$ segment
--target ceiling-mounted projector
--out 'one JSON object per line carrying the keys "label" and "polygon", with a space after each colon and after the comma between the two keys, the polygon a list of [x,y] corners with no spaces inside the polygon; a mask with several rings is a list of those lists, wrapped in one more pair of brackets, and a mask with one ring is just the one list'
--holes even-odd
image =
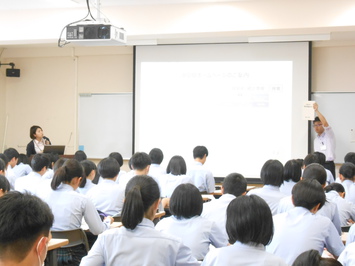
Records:
{"label": "ceiling-mounted projector", "polygon": [[127,40],[126,33],[124,29],[116,27],[112,25],[108,24],[78,24],[76,25],[71,25],[66,27],[66,41],[75,44],[87,46],[107,46],[122,45],[126,44]]}

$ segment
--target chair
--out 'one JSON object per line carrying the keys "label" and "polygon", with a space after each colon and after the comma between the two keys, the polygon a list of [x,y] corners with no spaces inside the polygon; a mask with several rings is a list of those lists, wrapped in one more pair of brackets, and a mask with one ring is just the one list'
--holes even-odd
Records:
{"label": "chair", "polygon": [[62,248],[67,248],[76,246],[82,244],[84,244],[86,251],[89,252],[89,245],[87,237],[84,231],[80,228],[79,229],[60,231],[51,231],[53,239],[54,238],[67,239],[69,240],[69,244],[61,247]]}

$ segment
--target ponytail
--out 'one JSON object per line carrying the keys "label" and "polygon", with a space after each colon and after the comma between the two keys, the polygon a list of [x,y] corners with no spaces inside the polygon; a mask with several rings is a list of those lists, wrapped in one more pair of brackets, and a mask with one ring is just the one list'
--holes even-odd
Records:
{"label": "ponytail", "polygon": [[73,159],[68,159],[70,160],[65,161],[65,163],[55,171],[51,184],[51,187],[54,191],[58,188],[61,183],[65,183],[69,184],[73,178],[78,177],[82,177],[83,173],[83,168],[79,162],[77,160]]}
{"label": "ponytail", "polygon": [[160,193],[158,185],[154,179],[150,177],[145,175],[133,177],[128,183],[126,187],[125,194],[125,199],[122,211],[122,223],[126,228],[134,230],[138,224],[143,220],[145,212],[149,209],[160,196]]}

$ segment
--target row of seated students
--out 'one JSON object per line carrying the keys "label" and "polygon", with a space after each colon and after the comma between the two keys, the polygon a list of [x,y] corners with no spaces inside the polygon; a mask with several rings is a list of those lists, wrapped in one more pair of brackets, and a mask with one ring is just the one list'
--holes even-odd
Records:
{"label": "row of seated students", "polygon": [[[44,199],[49,199],[52,197],[54,202],[56,198],[57,199],[60,198],[61,194],[62,192],[63,193],[63,199],[68,198],[71,200],[62,202],[62,199],[60,204],[55,203],[51,206],[52,210],[56,208],[57,206],[58,211],[54,212],[55,214],[62,209],[66,207],[67,207],[67,212],[69,212],[68,209],[70,210],[69,206],[71,206],[72,207],[70,203],[73,202],[79,203],[80,202],[79,206],[85,205],[91,212],[91,214],[87,216],[85,220],[89,219],[89,217],[98,217],[97,213],[95,213],[95,207],[91,206],[92,200],[87,200],[87,197],[78,198],[76,198],[76,197],[78,193],[65,194],[67,192],[71,192],[78,188],[81,182],[81,176],[83,176],[79,169],[80,168],[82,172],[82,169],[76,160],[69,160],[63,164],[65,165],[63,166],[58,168],[58,169],[51,183],[52,189],[54,191],[59,190],[61,193],[54,194],[56,193],[52,192],[51,191],[50,195],[45,196]],[[328,249],[329,250],[337,257],[340,253],[342,246],[338,244],[340,240],[338,236],[338,241],[335,240],[334,233],[332,228],[336,226],[334,226],[326,225],[324,228],[322,227],[324,231],[328,232],[328,239],[322,239],[322,241],[318,242],[316,246],[315,242],[313,247],[311,243],[312,248],[317,249],[318,249],[319,252],[319,247],[322,246],[326,245]],[[207,213],[208,207],[209,205],[212,206],[217,204],[214,202],[221,202],[221,203],[228,197],[223,197],[229,195],[233,195],[229,193],[227,188],[227,193],[225,190],[227,182],[229,180],[228,176],[225,181],[222,189],[224,192],[223,196],[218,200],[210,202],[211,203],[206,203],[201,216],[204,217],[203,213]],[[266,162],[261,172],[261,176],[263,180],[263,173],[265,174],[266,180],[267,178],[267,169],[278,169],[279,163],[277,160],[271,160],[267,162]],[[92,231],[95,233],[100,233],[103,231],[107,229],[107,227],[103,228],[102,224],[107,226],[107,223],[100,222],[102,221],[96,220],[99,221],[96,225],[92,221],[88,223],[89,225],[90,231]],[[325,203],[323,202],[322,204],[322,198],[320,197],[321,198],[317,198],[319,206],[312,206],[314,207],[318,207],[316,208],[308,209],[308,206],[306,207],[302,205],[299,206],[294,203],[296,206],[297,207],[293,209],[293,211],[299,207],[305,208],[309,210],[311,212],[309,213],[315,212]],[[322,169],[324,173],[326,171],[322,168],[321,168],[319,164],[313,164],[312,167],[305,169],[311,169],[303,172],[303,176],[307,176],[307,172],[311,172],[312,168],[317,170]],[[76,227],[78,223],[80,228],[81,218],[75,217],[77,221],[72,222],[70,218],[71,218],[72,214],[70,214],[69,217],[66,217],[65,222],[62,223],[66,223],[70,222],[75,224]],[[223,219],[216,219],[218,220],[217,221],[213,223],[218,224],[222,224],[222,228],[220,232],[224,230],[227,231],[227,234],[229,238],[231,237],[230,236],[228,232],[228,228],[226,230],[225,224],[229,224],[223,222]],[[219,247],[218,240],[218,238],[213,239],[212,235],[210,240],[209,238],[210,243],[214,244],[218,247]],[[108,158],[99,162],[103,164],[109,162],[115,164],[113,159]],[[37,162],[42,161],[38,158],[44,159],[47,157],[39,155],[34,157],[34,162],[39,161]],[[245,184],[245,189],[243,189],[242,193],[231,197],[233,199],[242,195],[246,192],[246,181]],[[288,256],[294,256],[290,258],[284,258],[285,260],[289,259],[290,260],[294,260],[295,258],[300,252],[296,253]],[[116,173],[117,172],[116,176],[113,176],[114,179],[118,174],[117,170],[106,176],[109,180],[110,179],[112,175]],[[228,239],[226,240],[221,239],[219,243],[227,243]],[[273,240],[270,245],[267,246],[267,250],[274,245],[272,243],[275,241]],[[103,230],[98,229],[100,230],[95,231],[95,226],[99,226],[96,229],[100,227],[101,226]],[[317,235],[318,230],[310,230],[316,235]],[[125,191],[126,195],[125,196],[127,202],[127,189],[125,186]],[[216,264],[205,264],[208,265],[222,265],[218,263]],[[227,201],[226,208],[231,201],[231,200]],[[84,217],[85,215],[85,210],[81,209],[81,212],[84,213]],[[315,174],[311,174],[311,176],[317,176],[318,174],[313,173]],[[124,216],[124,210],[122,212],[122,219]],[[225,217],[227,216],[222,214],[222,215],[218,217]],[[81,202],[80,199],[82,200],[85,198],[84,203]],[[200,216],[201,212],[199,215],[198,213],[193,216]],[[186,217],[182,215],[181,217],[186,218],[192,218],[190,217]],[[277,230],[275,230],[274,240],[276,235]],[[201,254],[204,252],[200,252],[199,259],[201,258]],[[132,166],[134,161],[133,159],[134,155],[132,158]],[[302,188],[304,189],[300,189],[300,191],[304,191],[306,189]],[[125,185],[127,186],[130,181],[128,181]],[[303,204],[305,200],[301,200],[302,204]],[[197,254],[192,257],[197,258]],[[324,193],[322,189],[322,194],[324,197]],[[100,175],[102,171],[101,169],[101,171],[99,169]],[[309,180],[315,179],[313,178],[309,178]],[[311,194],[307,193],[307,195],[312,195],[312,192]],[[216,226],[216,231],[217,233],[218,229]],[[179,231],[183,232],[186,230],[181,230]],[[322,175],[326,176],[327,175],[322,173]],[[110,180],[114,183],[115,180]],[[182,197],[183,199],[187,198],[187,196],[186,197]],[[99,163],[98,168],[100,168],[100,164]],[[158,191],[160,191],[159,186],[158,187]],[[256,191],[258,190],[252,190],[252,192]],[[254,193],[248,192],[252,195]],[[219,210],[222,208],[215,208]],[[218,215],[211,215],[215,217]],[[230,239],[228,241],[232,244]],[[288,245],[282,245],[282,247],[286,246]],[[63,257],[67,256],[65,253]],[[286,262],[290,264],[290,263],[291,262],[287,261]],[[300,185],[306,182],[301,183],[300,181]],[[58,228],[61,230],[65,230],[66,229],[62,229]],[[285,235],[286,234],[281,234],[281,236]],[[35,166],[34,169],[38,169]],[[317,181],[319,185],[320,181]],[[310,184],[306,185],[310,187]],[[312,205],[315,202],[311,202]],[[52,205],[49,202],[48,205]],[[305,212],[306,215],[309,212]],[[228,214],[226,219],[228,220]],[[111,220],[109,216],[107,218]],[[158,222],[158,228],[160,227]],[[304,230],[302,228],[298,230]],[[218,235],[223,235],[223,233],[222,233]],[[281,256],[282,254],[276,254]],[[101,177],[104,179],[106,177]],[[99,182],[99,186],[100,184],[102,182]],[[176,191],[174,189],[174,191],[172,194]],[[173,195],[171,196],[173,200]],[[165,221],[163,219],[161,222]],[[86,265],[91,265],[90,263]],[[118,170],[119,172],[119,167],[118,166]],[[142,169],[137,169],[140,170],[144,170]],[[123,204],[123,209],[124,209],[124,205]],[[47,164],[50,162],[46,162]],[[178,218],[175,220],[179,220]],[[169,222],[165,222],[163,223],[167,223]],[[281,222],[281,224],[285,224],[283,223]],[[89,223],[91,223],[91,227],[90,225]],[[246,264],[242,264],[240,265],[244,265]],[[274,264],[272,265],[276,265],[278,264]],[[68,171],[71,170],[72,172]],[[158,197],[161,197],[161,193],[160,196]],[[312,217],[311,220],[309,221],[312,221]],[[74,223],[78,222],[77,224]],[[213,230],[209,230],[212,231],[213,233]],[[193,249],[192,247],[189,248]],[[307,178],[304,179],[307,180]],[[268,202],[267,199],[266,202]],[[179,216],[179,214],[176,215]],[[279,250],[279,248],[276,249]],[[110,168],[112,167],[107,167]],[[264,184],[267,185],[269,184]],[[70,186],[71,188],[68,187]],[[294,194],[293,197],[294,199]],[[271,205],[266,205],[269,206]],[[297,227],[296,230],[297,232]],[[307,246],[306,244],[305,247]],[[89,256],[90,258],[90,253]],[[87,264],[82,264],[85,265]],[[282,265],[284,264],[279,264]]]}

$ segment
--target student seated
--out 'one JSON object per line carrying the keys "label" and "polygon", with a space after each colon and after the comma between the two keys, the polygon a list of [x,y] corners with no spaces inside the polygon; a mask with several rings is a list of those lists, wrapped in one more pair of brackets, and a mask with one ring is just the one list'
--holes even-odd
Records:
{"label": "student seated", "polygon": [[170,198],[174,190],[179,184],[188,183],[192,183],[192,182],[191,178],[186,175],[187,170],[185,161],[183,157],[176,155],[171,158],[169,162],[166,170],[167,174],[163,175],[160,176],[158,180],[161,192],[161,197]]}
{"label": "student seated", "polygon": [[0,265],[43,265],[47,254],[49,240],[51,239],[50,228],[53,222],[53,215],[48,205],[37,197],[29,194],[23,194],[16,191],[12,191],[0,198]]}
{"label": "student seated", "polygon": [[[68,159],[61,167],[56,170],[51,183],[51,190],[44,199],[52,210],[55,219],[51,230],[56,231],[71,230],[81,228],[82,218],[84,218],[88,226],[91,233],[95,235],[99,234],[109,228],[109,223],[113,221],[112,217],[105,217],[109,222],[102,221],[93,203],[85,196],[75,191],[79,186],[83,172],[83,169],[80,163],[74,159]],[[78,265],[82,257],[86,255],[86,250],[82,244],[71,248],[62,248],[58,250],[58,263],[74,265]]]}
{"label": "student seated", "polygon": [[0,158],[0,175],[1,175],[5,176],[6,168],[6,164],[2,158]]}
{"label": "student seated", "polygon": [[344,247],[338,232],[334,225],[329,218],[319,215],[314,215],[324,205],[326,198],[322,187],[316,179],[306,179],[298,182],[294,187],[292,191],[292,199],[295,207],[287,212],[275,215],[273,218],[274,222],[274,235],[270,244],[266,246],[266,250],[284,259],[288,264],[292,264],[297,257],[303,252],[312,249],[316,249],[321,255],[325,247],[334,256],[339,256]]}
{"label": "student seated", "polygon": [[13,169],[14,172],[17,177],[19,177],[27,175],[31,172],[32,172],[32,168],[31,168],[29,159],[25,154],[21,153],[20,152],[18,159],[17,164]]}
{"label": "student seated", "polygon": [[87,194],[88,191],[92,188],[96,186],[97,185],[93,183],[93,179],[95,178],[96,174],[97,167],[96,167],[95,163],[89,160],[85,160],[80,162],[80,163],[83,167],[84,172],[83,175],[84,175],[79,187],[79,188],[76,190],[82,194]]}
{"label": "student seated", "polygon": [[280,161],[276,160],[267,160],[261,170],[261,179],[264,185],[262,188],[257,188],[249,191],[247,195],[257,195],[264,199],[269,206],[273,215],[277,213],[279,203],[282,198],[286,197],[286,195],[280,192],[280,187],[283,182],[284,167]]}
{"label": "student seated", "polygon": [[355,219],[355,205],[348,201],[344,199],[345,195],[345,190],[343,186],[341,184],[337,183],[332,183],[324,188],[326,195],[327,200],[333,202],[337,205],[340,221],[341,228],[348,225],[354,223]]}
{"label": "student seated", "polygon": [[136,152],[130,159],[129,164],[131,171],[126,173],[120,177],[119,184],[126,186],[126,185],[131,178],[137,175],[147,175],[149,171],[151,163],[151,160],[148,154],[143,152]]}
{"label": "student seated", "polygon": [[87,195],[90,200],[94,203],[95,207],[98,211],[102,212],[107,215],[114,216],[120,214],[123,206],[124,196],[124,191],[125,187],[116,183],[115,181],[120,170],[118,162],[114,158],[108,157],[100,161],[98,165],[98,171],[102,179],[101,179],[99,183],[88,191]]}
{"label": "student seated", "polygon": [[151,164],[148,175],[158,182],[160,176],[166,174],[166,168],[164,168],[161,164],[164,158],[164,156],[162,150],[158,148],[154,148],[149,152],[149,156],[151,159]]}
{"label": "student seated", "polygon": [[272,214],[269,207],[265,201],[258,196],[254,195],[238,197],[231,201],[227,209],[227,216],[226,229],[228,234],[230,246],[215,249],[208,253],[202,264],[207,266],[212,265],[225,265],[234,266],[255,265],[286,266],[286,263],[280,258],[272,254],[265,251],[265,247],[271,240],[273,236],[273,227]]}
{"label": "student seated", "polygon": [[135,176],[128,182],[125,192],[125,199],[122,214],[122,219],[123,227],[109,230],[100,235],[88,255],[82,259],[81,265],[163,265],[167,266],[172,265],[199,265],[198,261],[191,255],[190,249],[183,245],[182,241],[178,238],[155,230],[153,220],[157,211],[160,200],[160,193],[158,185],[153,178],[146,176]]}
{"label": "student seated", "polygon": [[[4,175],[0,175],[0,197],[4,196],[6,193],[10,191],[10,184],[7,179]],[[3,163],[2,161],[1,163],[2,159],[0,159],[0,164]]]}
{"label": "student seated", "polygon": [[15,184],[15,182],[18,177],[14,171],[13,169],[16,165],[18,160],[19,154],[17,150],[13,148],[9,148],[4,151],[4,155],[8,158],[8,162],[6,171],[6,175],[5,175],[8,179],[10,183],[11,188],[13,189]]}
{"label": "student seated", "polygon": [[344,187],[345,191],[345,199],[355,204],[355,186],[354,182],[355,174],[355,166],[353,163],[347,162],[343,164],[342,165],[339,170],[339,178],[341,182],[341,183]]}
{"label": "student seated", "polygon": [[222,195],[220,198],[203,204],[203,210],[201,216],[215,222],[220,229],[223,233],[224,240],[228,242],[228,238],[225,226],[226,224],[226,211],[227,207],[231,201],[237,197],[241,196],[246,194],[247,185],[247,181],[241,174],[237,173],[230,173],[224,180],[221,189]]}
{"label": "student seated", "polygon": [[38,191],[41,187],[40,183],[41,184],[43,180],[42,177],[44,173],[46,173],[47,169],[49,166],[50,162],[48,158],[45,154],[37,154],[33,156],[31,163],[32,169],[33,171],[29,174],[16,179],[15,184],[15,190],[19,191],[20,192],[24,192],[26,191],[31,193],[34,195],[36,195],[40,192]]}
{"label": "student seated", "polygon": [[287,161],[284,167],[283,184],[281,184],[280,188],[280,192],[290,197],[293,186],[300,180],[302,173],[302,167],[298,161],[296,160],[290,160],[288,161]]}
{"label": "student seated", "polygon": [[347,245],[343,252],[340,255],[338,259],[338,261],[342,264],[340,265],[347,266],[351,266],[355,265],[355,242],[353,242],[349,244],[347,242]]}
{"label": "student seated", "polygon": [[213,193],[215,190],[215,180],[213,175],[211,171],[207,169],[204,165],[206,161],[208,155],[208,151],[206,147],[204,146],[197,146],[193,149],[193,153],[194,163],[191,167],[189,167],[187,174],[191,178],[194,185],[198,188],[200,192],[209,193]]}
{"label": "student seated", "polygon": [[116,183],[119,183],[119,180],[122,175],[126,174],[126,171],[122,170],[123,163],[123,159],[122,155],[118,152],[111,152],[109,155],[109,157],[115,158],[118,163],[120,167],[120,170],[118,176],[116,180]]}
{"label": "student seated", "polygon": [[[324,153],[320,152],[314,152],[313,154],[318,158],[318,162],[317,163],[321,164],[324,168],[326,164],[326,157]],[[327,175],[327,182],[326,180],[327,185],[331,184],[331,183],[335,182],[335,178],[332,173],[331,171],[326,168],[325,168]]]}
{"label": "student seated", "polygon": [[85,152],[81,150],[77,150],[79,151],[76,151],[74,155],[74,159],[75,159],[80,162],[86,160],[87,158],[87,156]]}
{"label": "student seated", "polygon": [[313,250],[306,251],[300,254],[296,259],[292,265],[293,266],[343,266],[340,262],[333,258],[325,258],[321,257],[321,256],[317,250],[311,249]]}
{"label": "student seated", "polygon": [[42,177],[43,179],[47,179],[51,180],[53,178],[54,172],[54,166],[57,161],[58,159],[59,161],[59,155],[56,153],[48,153],[44,154],[49,157],[48,158],[50,162],[49,166],[46,172]]}
{"label": "student seated", "polygon": [[203,260],[209,249],[209,245],[211,244],[216,247],[220,247],[227,246],[228,243],[223,236],[223,232],[217,226],[214,222],[200,216],[202,212],[203,202],[201,195],[198,189],[192,184],[186,183],[188,184],[181,184],[177,186],[172,195],[170,201],[169,209],[172,216],[160,220],[156,226],[157,230],[173,235],[182,239],[184,245],[190,248],[194,257],[198,260]]}

